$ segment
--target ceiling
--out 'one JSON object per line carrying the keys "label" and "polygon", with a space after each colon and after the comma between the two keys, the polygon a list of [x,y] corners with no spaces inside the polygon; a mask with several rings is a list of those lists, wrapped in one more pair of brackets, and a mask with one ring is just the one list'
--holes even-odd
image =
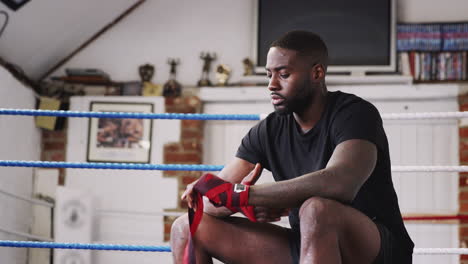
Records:
{"label": "ceiling", "polygon": [[[98,32],[132,6],[139,1],[135,0],[82,0],[78,1],[70,0],[42,0],[38,1],[30,1],[15,11],[11,10],[8,6],[0,2],[0,11],[6,11],[9,16],[8,23],[0,39],[0,57],[7,61],[20,67],[26,75],[33,79],[37,80],[63,59],[69,55]],[[6,19],[0,14],[0,29]]]}

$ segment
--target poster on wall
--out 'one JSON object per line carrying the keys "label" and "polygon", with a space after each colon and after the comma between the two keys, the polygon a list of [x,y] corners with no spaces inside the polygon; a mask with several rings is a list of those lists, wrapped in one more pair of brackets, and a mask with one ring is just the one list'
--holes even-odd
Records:
{"label": "poster on wall", "polygon": [[[152,120],[148,119],[120,118],[91,118],[89,124],[87,161],[92,162],[119,162],[146,163],[150,163]],[[90,110],[96,112],[130,112],[153,113],[153,104],[149,103],[106,102],[91,102],[90,106]]]}

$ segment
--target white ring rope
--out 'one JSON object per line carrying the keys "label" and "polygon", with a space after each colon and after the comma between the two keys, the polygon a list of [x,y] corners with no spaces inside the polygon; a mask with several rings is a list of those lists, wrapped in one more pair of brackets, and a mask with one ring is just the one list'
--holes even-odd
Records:
{"label": "white ring rope", "polygon": [[50,242],[54,240],[53,239],[49,237],[45,237],[31,234],[14,230],[9,229],[4,227],[0,227],[0,232],[1,232],[17,236],[33,240],[38,241]]}
{"label": "white ring rope", "polygon": [[414,248],[413,255],[468,255],[468,248]]}
{"label": "white ring rope", "polygon": [[185,214],[184,212],[143,212],[133,211],[113,210],[97,210],[97,214],[104,216],[115,216],[122,217],[120,216],[135,217],[155,217],[170,216],[174,216],[176,217],[181,216]]}
{"label": "white ring rope", "polygon": [[[454,214],[445,212],[438,214],[434,215],[434,212],[424,214],[423,213],[403,215],[403,220],[406,222],[410,222],[421,221],[425,223],[436,224],[443,224],[448,222],[446,221],[456,221],[458,222],[453,222],[454,224],[464,220],[468,219],[468,216]],[[187,213],[180,211],[172,212],[166,212],[162,211],[158,212],[138,212],[134,211],[114,210],[107,210],[99,209],[95,212],[101,217],[113,217],[148,218],[161,218],[166,216],[173,217],[178,217]],[[288,217],[281,217],[280,221],[275,223],[284,226],[289,226]]]}
{"label": "white ring rope", "polygon": [[422,112],[418,113],[395,113],[381,114],[382,119],[389,120],[406,120],[429,119],[453,119],[468,118],[468,112]]}
{"label": "white ring rope", "polygon": [[392,166],[392,172],[468,172],[468,166]]}
{"label": "white ring rope", "polygon": [[[439,119],[455,119],[468,118],[468,111],[466,112],[430,112],[408,113],[385,113],[381,114],[382,119],[387,120],[416,120]],[[260,114],[260,119],[266,118],[269,114],[262,113],[264,114]]]}
{"label": "white ring rope", "polygon": [[0,189],[0,193],[6,196],[12,197],[27,202],[38,205],[41,205],[46,207],[53,208],[55,204],[41,200],[20,195],[16,194]]}

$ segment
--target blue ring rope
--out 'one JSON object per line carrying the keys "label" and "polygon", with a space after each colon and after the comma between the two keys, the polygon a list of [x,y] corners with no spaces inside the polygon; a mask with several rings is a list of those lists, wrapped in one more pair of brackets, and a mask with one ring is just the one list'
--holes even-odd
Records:
{"label": "blue ring rope", "polygon": [[134,251],[157,252],[171,252],[170,246],[153,246],[131,245],[126,245],[104,244],[95,244],[73,243],[65,243],[47,242],[25,241],[16,241],[0,240],[0,247],[8,247],[31,248],[43,248],[66,249],[94,250],[104,250],[127,251]]}
{"label": "blue ring rope", "polygon": [[131,170],[156,170],[169,171],[167,170],[176,171],[219,171],[223,169],[223,165],[212,165],[178,164],[151,164],[129,163],[92,163],[70,162],[41,161],[27,161],[5,160],[0,160],[0,166],[9,167],[29,167],[52,168],[70,168],[93,169],[108,169]]}
{"label": "blue ring rope", "polygon": [[146,119],[170,119],[193,120],[259,120],[261,119],[259,114],[191,114],[169,113],[148,113],[126,112],[95,112],[85,111],[41,110],[13,109],[0,109],[0,115],[12,115],[35,116],[45,116],[68,117],[91,118],[123,118]]}

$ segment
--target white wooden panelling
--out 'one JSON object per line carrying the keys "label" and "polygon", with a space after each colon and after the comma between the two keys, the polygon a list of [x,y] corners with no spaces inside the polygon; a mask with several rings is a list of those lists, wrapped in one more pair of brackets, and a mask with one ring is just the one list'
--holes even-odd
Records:
{"label": "white wooden panelling", "polygon": [[[458,224],[425,224],[407,223],[406,225],[408,232],[412,235],[412,239],[419,248],[459,248],[458,235]],[[436,264],[455,263],[459,263],[459,256],[455,255],[413,255],[413,264]]]}
{"label": "white wooden panelling", "polygon": [[[100,230],[95,242],[100,243],[142,245],[167,245],[167,243],[163,243],[163,216],[147,216],[135,214],[100,214],[96,219],[95,226]],[[170,253],[161,252],[157,253],[129,252],[103,251],[97,251],[94,255],[94,263],[120,263],[124,264],[129,263],[172,263],[172,257]],[[137,204],[134,208],[138,208]],[[155,208],[160,207],[155,205]],[[165,183],[159,183],[162,185]]]}
{"label": "white wooden panelling", "polygon": [[[408,121],[385,121],[385,128],[389,140],[392,165],[408,166],[413,165],[425,166],[432,165],[458,165],[458,159],[457,154],[458,145],[457,122],[453,120],[440,120]],[[401,209],[403,213],[427,213],[456,214],[458,207],[458,174],[442,172],[438,173],[419,172],[417,173],[393,173],[393,178],[397,192],[399,195]]]}

